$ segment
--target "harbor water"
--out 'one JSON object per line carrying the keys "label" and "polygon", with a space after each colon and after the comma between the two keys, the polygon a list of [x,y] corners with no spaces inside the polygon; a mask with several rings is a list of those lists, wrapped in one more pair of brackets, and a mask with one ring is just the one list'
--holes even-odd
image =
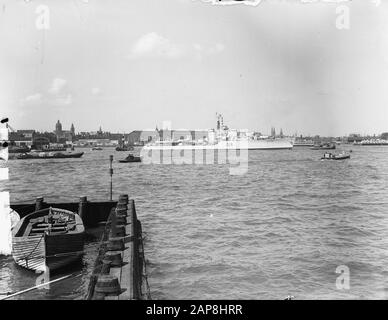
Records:
{"label": "harbor water", "polygon": [[[81,159],[18,160],[9,161],[9,180],[0,182],[1,191],[10,191],[11,202],[32,202],[36,196],[44,196],[46,201],[77,201],[82,194],[92,201],[109,200],[109,155],[114,154],[113,198],[117,199],[119,194],[125,193],[135,200],[138,217],[142,222],[149,283],[152,299],[283,299],[290,294],[299,299],[388,299],[388,147],[365,147],[347,145],[339,148],[352,149],[351,159],[343,161],[320,161],[323,152],[303,147],[290,150],[264,151],[250,151],[248,172],[242,175],[229,175],[229,164],[198,164],[166,165],[116,162],[126,156],[128,152],[117,152],[110,148],[99,151],[84,149],[85,153]],[[17,297],[17,299],[83,299],[86,293],[89,273],[92,269],[98,244],[100,230],[96,229],[89,233],[82,263],[62,272],[59,276],[74,272],[83,272],[81,276],[50,285],[50,289],[36,290]],[[11,256],[0,256],[0,294],[21,290],[35,285],[37,275],[15,265]],[[336,287],[337,267],[349,269],[349,289]]]}

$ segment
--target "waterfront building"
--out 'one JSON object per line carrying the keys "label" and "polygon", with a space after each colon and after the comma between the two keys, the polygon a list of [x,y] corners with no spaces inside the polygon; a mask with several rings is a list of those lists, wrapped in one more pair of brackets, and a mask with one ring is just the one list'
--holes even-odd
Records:
{"label": "waterfront building", "polygon": [[363,139],[363,137],[359,134],[358,134],[353,133],[348,136],[347,141],[349,143],[355,143],[355,142],[357,143],[362,141]]}
{"label": "waterfront building", "polygon": [[103,139],[79,139],[73,144],[76,146],[85,146],[83,147],[92,146],[102,146],[100,147],[107,146],[112,146],[116,145],[117,144],[117,140],[115,144],[110,139],[106,139],[102,138]]}
{"label": "waterfront building", "polygon": [[388,140],[388,132],[385,132],[381,134],[380,138],[384,140]]}
{"label": "waterfront building", "polygon": [[35,130],[16,130],[18,131],[10,132],[9,135],[10,145],[13,146],[27,146],[31,147],[33,145],[33,141],[35,133]]}
{"label": "waterfront building", "polygon": [[272,127],[271,130],[271,137],[276,137],[276,131],[274,127]]}

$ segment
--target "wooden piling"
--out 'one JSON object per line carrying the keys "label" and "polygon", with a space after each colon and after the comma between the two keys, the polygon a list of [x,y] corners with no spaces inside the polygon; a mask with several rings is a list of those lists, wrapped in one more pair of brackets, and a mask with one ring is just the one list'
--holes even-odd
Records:
{"label": "wooden piling", "polygon": [[44,198],[42,197],[37,197],[35,203],[35,211],[42,210],[43,208],[43,204]]}
{"label": "wooden piling", "polygon": [[81,196],[80,199],[79,203],[78,214],[81,218],[82,219],[84,219],[86,215],[86,209],[87,201],[87,197],[85,196]]}
{"label": "wooden piling", "polygon": [[[120,195],[116,208],[112,209],[103,237],[104,251],[104,255],[99,255],[100,262],[94,265],[98,266],[93,273],[94,277],[91,277],[90,287],[88,299],[123,300],[137,300],[150,298],[149,291],[148,282],[144,282],[145,277],[145,268],[143,246],[141,232],[141,225],[137,218],[134,200],[128,200],[127,195]],[[96,286],[100,275],[106,274],[108,267],[107,265],[108,261],[112,261],[109,265],[109,274],[113,279],[117,279],[120,287],[121,291],[110,292],[102,298],[100,287],[96,293],[94,289]],[[121,223],[125,218],[127,223],[118,225],[118,219]]]}

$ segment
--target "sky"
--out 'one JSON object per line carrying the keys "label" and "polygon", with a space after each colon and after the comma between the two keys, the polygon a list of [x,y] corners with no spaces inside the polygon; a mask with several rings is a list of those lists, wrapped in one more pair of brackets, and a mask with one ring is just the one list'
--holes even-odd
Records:
{"label": "sky", "polygon": [[[340,4],[315,1],[304,3],[300,0],[264,0],[257,6],[243,5],[221,6],[199,0],[117,0],[113,1],[95,0],[0,0],[0,116],[9,116],[12,128],[54,131],[56,121],[60,120],[65,130],[73,123],[77,131],[96,131],[101,126],[104,131],[123,132],[161,127],[164,121],[171,121],[172,128],[197,129],[215,128],[216,112],[223,114],[225,123],[230,127],[269,133],[272,127],[287,134],[323,135],[342,136],[350,133],[377,134],[388,131],[388,1],[356,0]],[[349,29],[338,29],[336,23],[343,11],[336,11],[341,4],[349,8]],[[44,11],[42,5],[49,9],[48,20],[43,20],[48,29],[40,28]]]}

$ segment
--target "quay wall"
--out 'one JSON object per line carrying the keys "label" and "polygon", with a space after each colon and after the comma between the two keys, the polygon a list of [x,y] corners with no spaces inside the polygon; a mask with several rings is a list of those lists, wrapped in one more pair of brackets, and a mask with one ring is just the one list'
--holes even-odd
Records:
{"label": "quay wall", "polygon": [[119,201],[115,208],[112,208],[106,223],[105,229],[101,237],[99,251],[94,265],[93,272],[90,278],[86,300],[146,300],[151,298],[147,278],[141,224],[137,217],[134,200],[129,200],[126,205]]}

